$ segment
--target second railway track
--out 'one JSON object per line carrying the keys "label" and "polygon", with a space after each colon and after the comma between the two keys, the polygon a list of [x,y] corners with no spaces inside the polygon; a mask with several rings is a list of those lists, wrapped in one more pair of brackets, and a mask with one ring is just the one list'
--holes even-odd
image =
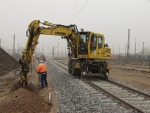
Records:
{"label": "second railway track", "polygon": [[[112,99],[114,99],[119,103],[124,105],[130,108],[131,110],[132,108],[134,112],[145,113],[150,113],[150,95],[139,91],[134,89],[121,84],[117,83],[113,81],[109,80],[106,81],[96,77],[88,77],[80,79],[93,87],[98,90],[102,91],[108,95],[109,96],[114,98]],[[67,64],[66,64],[59,62],[54,62],[58,65],[64,69],[67,70]]]}

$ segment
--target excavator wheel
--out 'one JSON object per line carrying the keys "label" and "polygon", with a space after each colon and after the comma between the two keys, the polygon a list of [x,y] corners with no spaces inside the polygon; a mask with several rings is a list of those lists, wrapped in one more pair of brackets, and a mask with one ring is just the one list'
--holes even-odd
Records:
{"label": "excavator wheel", "polygon": [[105,80],[108,80],[108,72],[106,72],[104,76]]}
{"label": "excavator wheel", "polygon": [[68,73],[71,73],[72,71],[70,66],[71,64],[71,60],[69,60],[68,63]]}
{"label": "excavator wheel", "polygon": [[71,73],[71,70],[68,65],[68,73]]}
{"label": "excavator wheel", "polygon": [[80,68],[74,68],[72,71],[72,76],[82,77],[81,76],[81,72]]}
{"label": "excavator wheel", "polygon": [[[20,88],[24,88],[22,87],[23,83],[24,82],[20,83],[20,81],[19,81],[15,83],[14,83],[11,88],[9,94],[10,94],[19,89]],[[36,94],[37,94],[37,89],[35,84],[31,81],[27,87],[25,85],[25,89],[26,89]],[[26,83],[25,82],[25,84],[26,84]]]}
{"label": "excavator wheel", "polygon": [[109,74],[109,72],[107,70],[104,75],[105,80],[108,80]]}
{"label": "excavator wheel", "polygon": [[77,76],[80,77],[81,77],[81,72],[80,68],[75,69],[77,70]]}
{"label": "excavator wheel", "polygon": [[72,76],[76,76],[77,74],[77,70],[78,69],[74,68],[72,70]]}

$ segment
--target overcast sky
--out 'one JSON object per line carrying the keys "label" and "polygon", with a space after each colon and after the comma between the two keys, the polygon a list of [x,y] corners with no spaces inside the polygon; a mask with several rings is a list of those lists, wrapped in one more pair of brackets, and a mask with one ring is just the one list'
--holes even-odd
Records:
{"label": "overcast sky", "polygon": [[[76,24],[79,29],[84,28],[85,31],[91,31],[99,33],[104,34],[105,38],[105,42],[107,42],[109,46],[113,49],[113,43],[114,47],[115,53],[118,53],[120,45],[120,48],[123,53],[125,50],[125,43],[127,43],[128,35],[128,29],[130,29],[130,41],[131,47],[130,51],[134,53],[134,48],[135,38],[137,38],[137,48],[139,52],[142,48],[142,42],[148,42],[144,44],[147,48],[150,44],[150,0],[89,0],[87,3],[87,0],[0,0],[0,38],[2,41],[2,46],[8,46],[12,47],[13,43],[13,37],[15,33],[16,39],[16,49],[20,42],[20,46],[25,46],[25,42],[27,41],[26,32],[27,28],[31,21],[35,20],[39,20],[42,22],[47,21],[51,23],[58,24],[66,24],[64,25]],[[47,36],[41,35],[39,41],[38,48],[42,48],[43,43],[46,50],[48,47],[57,46],[59,41],[59,48],[61,49],[66,46],[66,42],[59,37],[53,36]]]}

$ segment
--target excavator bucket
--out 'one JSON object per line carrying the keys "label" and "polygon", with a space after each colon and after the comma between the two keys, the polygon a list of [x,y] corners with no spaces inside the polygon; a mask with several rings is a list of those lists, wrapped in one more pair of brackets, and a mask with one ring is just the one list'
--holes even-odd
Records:
{"label": "excavator bucket", "polygon": [[14,83],[10,90],[9,94],[10,94],[16,90],[20,88],[20,85],[18,81],[15,83]]}
{"label": "excavator bucket", "polygon": [[36,94],[37,94],[37,88],[35,84],[31,81],[28,86],[28,90]]}
{"label": "excavator bucket", "polygon": [[[35,84],[31,81],[28,86],[27,90],[28,90],[36,94],[37,94],[37,89]],[[16,90],[17,90],[21,87],[20,86],[19,82],[15,82],[17,83],[14,83],[10,90],[9,94],[10,94]]]}

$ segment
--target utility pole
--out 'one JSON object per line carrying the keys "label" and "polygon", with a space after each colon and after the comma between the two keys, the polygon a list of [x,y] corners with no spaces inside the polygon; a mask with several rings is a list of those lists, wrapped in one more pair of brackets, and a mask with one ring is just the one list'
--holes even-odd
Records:
{"label": "utility pole", "polygon": [[14,35],[13,39],[14,37],[13,48],[13,55],[15,52],[15,33]]}
{"label": "utility pole", "polygon": [[128,37],[127,50],[127,56],[129,56],[130,48],[130,29],[128,29]]}
{"label": "utility pole", "polygon": [[40,51],[40,47],[39,50],[39,54],[41,54]]}
{"label": "utility pole", "polygon": [[53,52],[52,50],[53,57],[54,59],[54,45],[53,47]]}
{"label": "utility pole", "polygon": [[18,55],[19,53],[19,43],[18,45]]}
{"label": "utility pole", "polygon": [[114,53],[114,43],[113,45],[113,55]]}
{"label": "utility pole", "polygon": [[136,37],[135,39],[135,57],[136,55]]}
{"label": "utility pole", "polygon": [[65,48],[65,58],[66,56],[66,46]]}
{"label": "utility pole", "polygon": [[43,43],[42,54],[43,56],[44,54],[44,45]]}
{"label": "utility pole", "polygon": [[119,47],[119,56],[120,54],[120,45]]}
{"label": "utility pole", "polygon": [[58,41],[57,53],[57,59],[59,55],[59,43]]}
{"label": "utility pole", "polygon": [[126,42],[125,44],[125,56],[126,54]]}
{"label": "utility pole", "polygon": [[63,56],[63,45],[62,47],[62,58]]}
{"label": "utility pole", "polygon": [[143,50],[142,55],[144,55],[144,43],[145,43],[147,42],[143,42]]}
{"label": "utility pole", "polygon": [[1,38],[0,40],[0,49],[1,47]]}

